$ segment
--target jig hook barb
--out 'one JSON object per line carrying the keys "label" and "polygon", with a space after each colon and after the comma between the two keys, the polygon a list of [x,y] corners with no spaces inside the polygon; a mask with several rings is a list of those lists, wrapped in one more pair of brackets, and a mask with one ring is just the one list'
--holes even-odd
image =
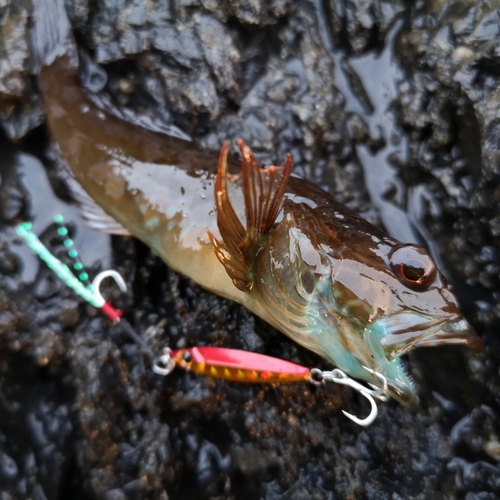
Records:
{"label": "jig hook barb", "polygon": [[371,410],[369,415],[365,419],[360,419],[352,414],[342,410],[342,412],[346,417],[350,419],[357,424],[361,426],[369,426],[377,418],[378,414],[378,409],[375,401],[373,397],[369,394],[363,390],[359,390],[360,394],[361,394],[370,402],[371,406]]}

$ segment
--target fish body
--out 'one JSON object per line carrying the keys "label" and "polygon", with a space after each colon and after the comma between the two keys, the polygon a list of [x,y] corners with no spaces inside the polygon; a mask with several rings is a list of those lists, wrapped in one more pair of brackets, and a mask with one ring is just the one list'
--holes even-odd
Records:
{"label": "fish body", "polygon": [[[213,183],[217,168],[218,153],[205,150],[195,143],[149,130],[129,123],[101,109],[87,97],[80,83],[77,71],[67,57],[60,57],[50,66],[42,69],[39,79],[51,134],[78,182],[104,210],[132,234],[148,244],[171,267],[195,279],[202,285],[238,302],[244,302],[244,298],[225,273],[220,273],[220,267],[206,233],[207,229],[217,233],[217,223],[213,199]],[[189,271],[185,268],[189,261]]]}
{"label": "fish body", "polygon": [[[242,304],[299,343],[322,356],[350,375],[377,385],[381,383],[375,372],[387,378],[389,393],[404,405],[416,402],[413,385],[401,365],[400,356],[416,347],[432,345],[464,345],[480,349],[481,341],[461,314],[456,297],[424,248],[400,243],[366,222],[314,184],[291,175],[291,158],[281,167],[261,168],[246,145],[241,141],[242,164],[229,156],[227,144],[219,155],[188,140],[151,131],[118,118],[98,107],[81,86],[67,21],[58,23],[54,3],[64,12],[58,0],[36,0],[34,36],[40,83],[51,134],[78,182],[104,211],[134,235],[150,246],[169,266],[193,279],[207,289]],[[40,26],[52,25],[50,43],[39,43],[46,38]]]}

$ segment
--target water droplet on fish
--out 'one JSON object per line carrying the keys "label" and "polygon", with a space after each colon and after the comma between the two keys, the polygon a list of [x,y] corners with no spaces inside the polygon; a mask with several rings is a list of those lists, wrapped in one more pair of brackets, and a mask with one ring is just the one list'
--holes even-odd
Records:
{"label": "water droplet on fish", "polygon": [[80,106],[80,112],[83,114],[87,113],[90,109],[90,107],[86,104],[84,104]]}
{"label": "water droplet on fish", "polygon": [[105,115],[102,111],[98,111],[97,114],[98,118],[102,120],[106,119],[105,118]]}

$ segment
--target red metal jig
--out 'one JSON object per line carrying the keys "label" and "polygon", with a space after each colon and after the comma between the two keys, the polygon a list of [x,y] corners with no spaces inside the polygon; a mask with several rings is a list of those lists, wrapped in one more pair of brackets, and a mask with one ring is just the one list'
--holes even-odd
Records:
{"label": "red metal jig", "polygon": [[222,379],[239,382],[247,382],[266,383],[308,381],[311,377],[311,371],[306,367],[287,361],[256,353],[233,349],[214,347],[192,347],[169,352],[171,358],[177,366],[193,372]]}

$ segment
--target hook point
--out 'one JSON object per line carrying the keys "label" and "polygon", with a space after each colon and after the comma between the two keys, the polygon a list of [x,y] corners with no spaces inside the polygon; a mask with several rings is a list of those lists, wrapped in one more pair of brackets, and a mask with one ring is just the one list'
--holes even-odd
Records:
{"label": "hook point", "polygon": [[360,419],[342,409],[343,414],[348,418],[357,424],[361,426],[369,426],[377,417],[378,413],[378,409],[375,401],[373,397],[368,393],[364,391],[360,390],[359,392],[370,402],[371,406],[371,410],[369,415],[365,419]]}

